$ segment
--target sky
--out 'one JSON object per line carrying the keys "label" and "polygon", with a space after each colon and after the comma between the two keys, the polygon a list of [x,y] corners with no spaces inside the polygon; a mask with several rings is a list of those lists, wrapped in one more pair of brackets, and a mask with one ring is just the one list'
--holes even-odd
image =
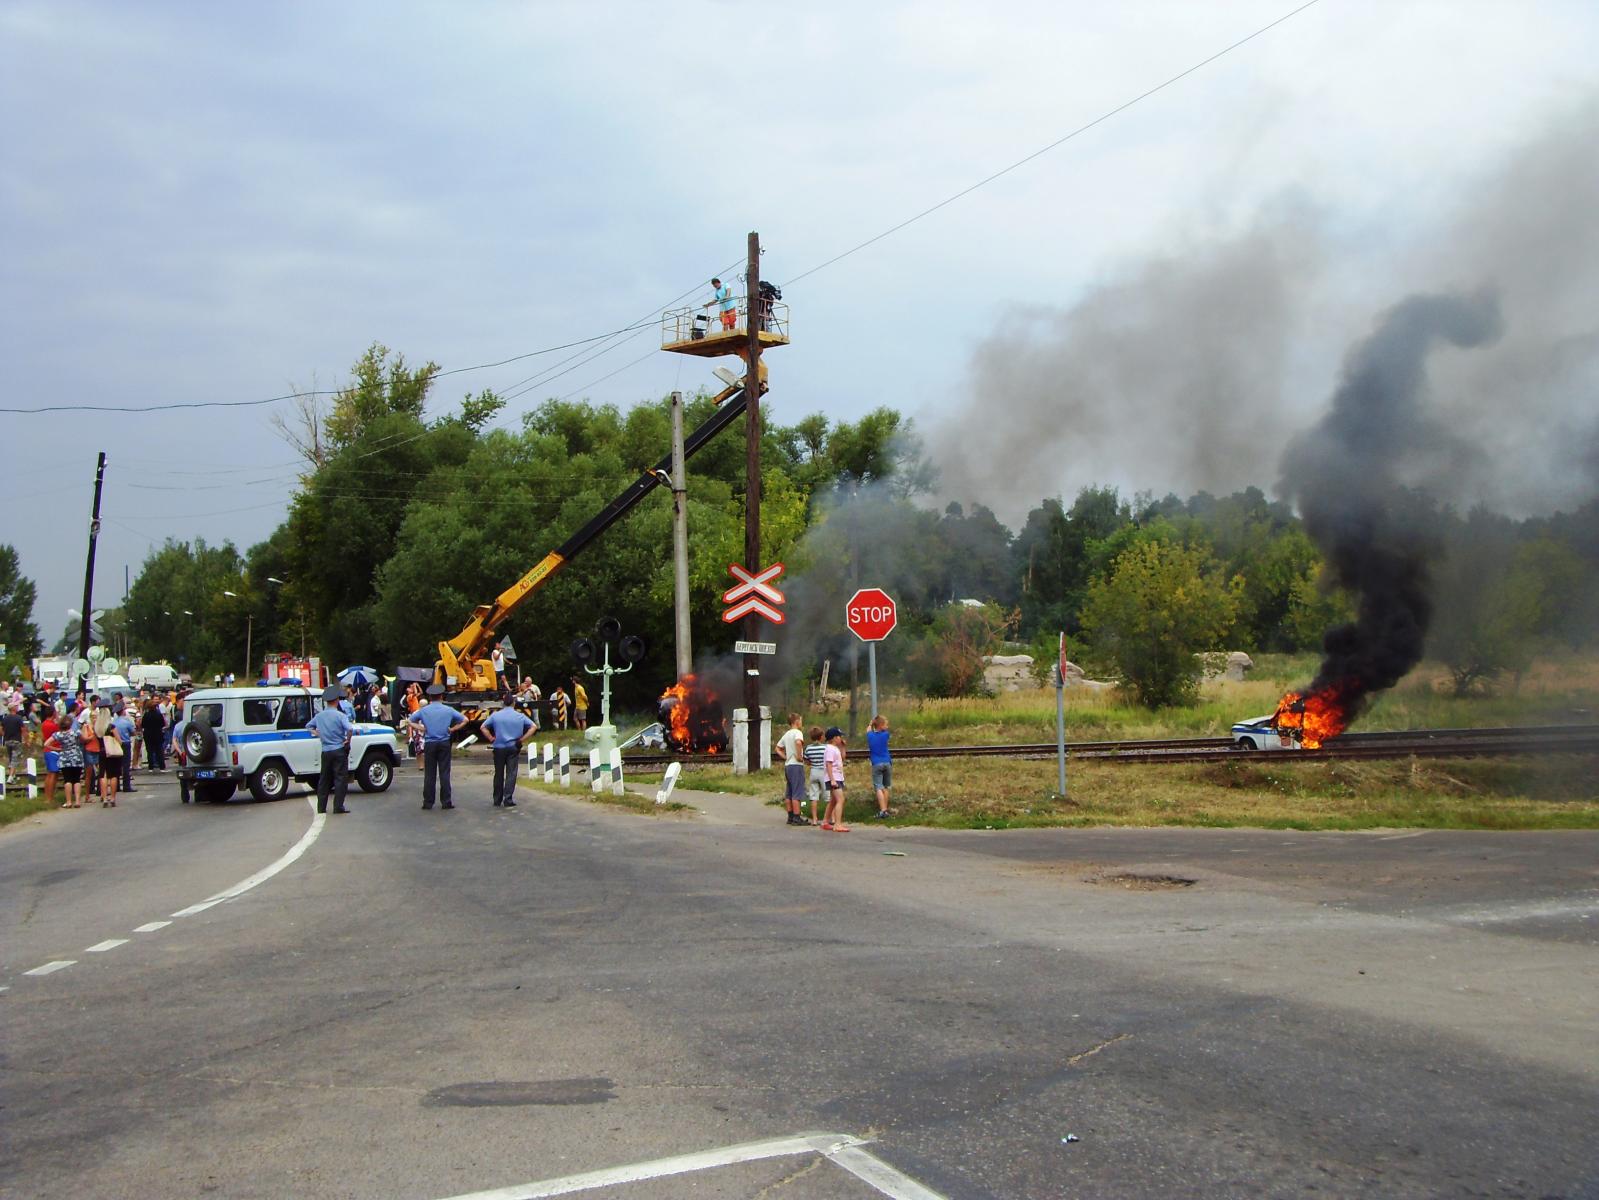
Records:
{"label": "sky", "polygon": [[[742,268],[747,232],[761,232],[764,277],[785,285],[793,344],[771,353],[770,421],[820,412],[845,421],[885,403],[912,417],[944,472],[947,497],[989,504],[1014,525],[1038,500],[1094,483],[1162,491],[1271,485],[1280,448],[1324,410],[1344,349],[1415,289],[1504,289],[1507,337],[1479,358],[1437,364],[1464,422],[1515,469],[1472,480],[1473,494],[1522,513],[1580,501],[1584,485],[1558,455],[1588,434],[1596,343],[1591,233],[1599,6],[1556,2],[1326,0],[913,224],[827,266],[827,261],[1059,140],[1291,11],[1295,0],[1212,3],[695,3],[34,3],[0,0],[0,354],[8,367],[2,405],[50,411],[0,414],[9,497],[3,531],[39,590],[34,619],[52,641],[79,600],[95,453],[109,454],[95,603],[108,606],[163,539],[259,542],[283,516],[296,457],[268,421],[279,405],[139,412],[158,404],[253,400],[339,383],[371,342],[451,370],[501,360],[647,321],[669,302],[708,299],[708,276]],[[508,395],[507,427],[549,396],[627,405],[713,384],[705,361],[662,353],[649,328],[593,356],[559,352],[440,380],[436,411],[483,387]],[[1506,395],[1527,426],[1505,431]],[[547,549],[530,529],[529,562]],[[127,411],[67,411],[88,402]]]}

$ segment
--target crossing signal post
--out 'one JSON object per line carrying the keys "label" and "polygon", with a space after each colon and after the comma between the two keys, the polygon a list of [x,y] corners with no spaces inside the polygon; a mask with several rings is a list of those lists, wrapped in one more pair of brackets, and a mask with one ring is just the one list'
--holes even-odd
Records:
{"label": "crossing signal post", "polygon": [[[745,389],[748,400],[746,407],[746,429],[747,433],[745,567],[752,574],[761,570],[760,514],[761,486],[760,446],[762,425],[760,365],[761,343],[760,258],[759,234],[753,231],[748,234],[746,285],[746,368]],[[744,697],[748,718],[748,764],[760,763],[761,740],[759,656],[747,653],[744,657]],[[759,641],[761,615],[751,610],[744,618],[744,641]]]}

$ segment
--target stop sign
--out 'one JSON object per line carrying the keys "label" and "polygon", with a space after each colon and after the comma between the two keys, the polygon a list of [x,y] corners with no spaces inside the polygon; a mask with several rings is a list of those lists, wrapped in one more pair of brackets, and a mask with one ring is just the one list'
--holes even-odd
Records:
{"label": "stop sign", "polygon": [[895,602],[882,589],[866,588],[856,592],[846,605],[846,623],[851,632],[863,641],[872,642],[883,640],[896,627],[897,617]]}

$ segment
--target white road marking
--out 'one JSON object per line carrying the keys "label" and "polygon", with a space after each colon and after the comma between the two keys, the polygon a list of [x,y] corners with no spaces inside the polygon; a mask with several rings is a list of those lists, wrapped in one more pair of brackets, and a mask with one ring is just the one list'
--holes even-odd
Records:
{"label": "white road marking", "polygon": [[128,939],[109,939],[87,948],[85,952],[97,953],[109,951],[127,943]]}
{"label": "white road marking", "polygon": [[928,1189],[860,1148],[865,1141],[847,1134],[813,1133],[725,1147],[492,1190],[458,1195],[447,1200],[533,1200],[775,1158],[812,1154],[822,1155],[892,1200],[946,1200],[942,1195]]}
{"label": "white road marking", "polygon": [[1378,836],[1377,840],[1387,841],[1394,840],[1404,840],[1422,836],[1429,832],[1429,830],[1417,830],[1415,831]]}
{"label": "white road marking", "polygon": [[134,929],[133,932],[138,933],[148,933],[157,931],[170,925],[173,922],[166,920],[149,922]]}
{"label": "white road marking", "polygon": [[[318,838],[326,822],[326,813],[316,813],[308,829],[298,842],[276,861],[237,884],[200,902],[170,914],[175,919],[197,914],[214,906],[242,895],[270,879],[298,860]],[[308,799],[308,804],[314,804],[314,800]]]}
{"label": "white road marking", "polygon": [[77,960],[56,960],[24,972],[25,975],[34,976],[47,975],[74,965]]}

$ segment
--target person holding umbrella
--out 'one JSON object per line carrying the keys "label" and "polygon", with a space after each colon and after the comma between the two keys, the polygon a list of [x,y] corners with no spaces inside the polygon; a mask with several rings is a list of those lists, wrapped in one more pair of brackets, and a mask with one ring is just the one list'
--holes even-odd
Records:
{"label": "person holding umbrella", "polygon": [[321,747],[321,763],[317,789],[317,813],[326,813],[330,790],[334,793],[334,814],[344,814],[349,811],[345,804],[348,782],[348,754],[355,730],[354,723],[339,705],[343,695],[337,685],[329,685],[323,692],[323,706],[306,726],[318,735]]}

